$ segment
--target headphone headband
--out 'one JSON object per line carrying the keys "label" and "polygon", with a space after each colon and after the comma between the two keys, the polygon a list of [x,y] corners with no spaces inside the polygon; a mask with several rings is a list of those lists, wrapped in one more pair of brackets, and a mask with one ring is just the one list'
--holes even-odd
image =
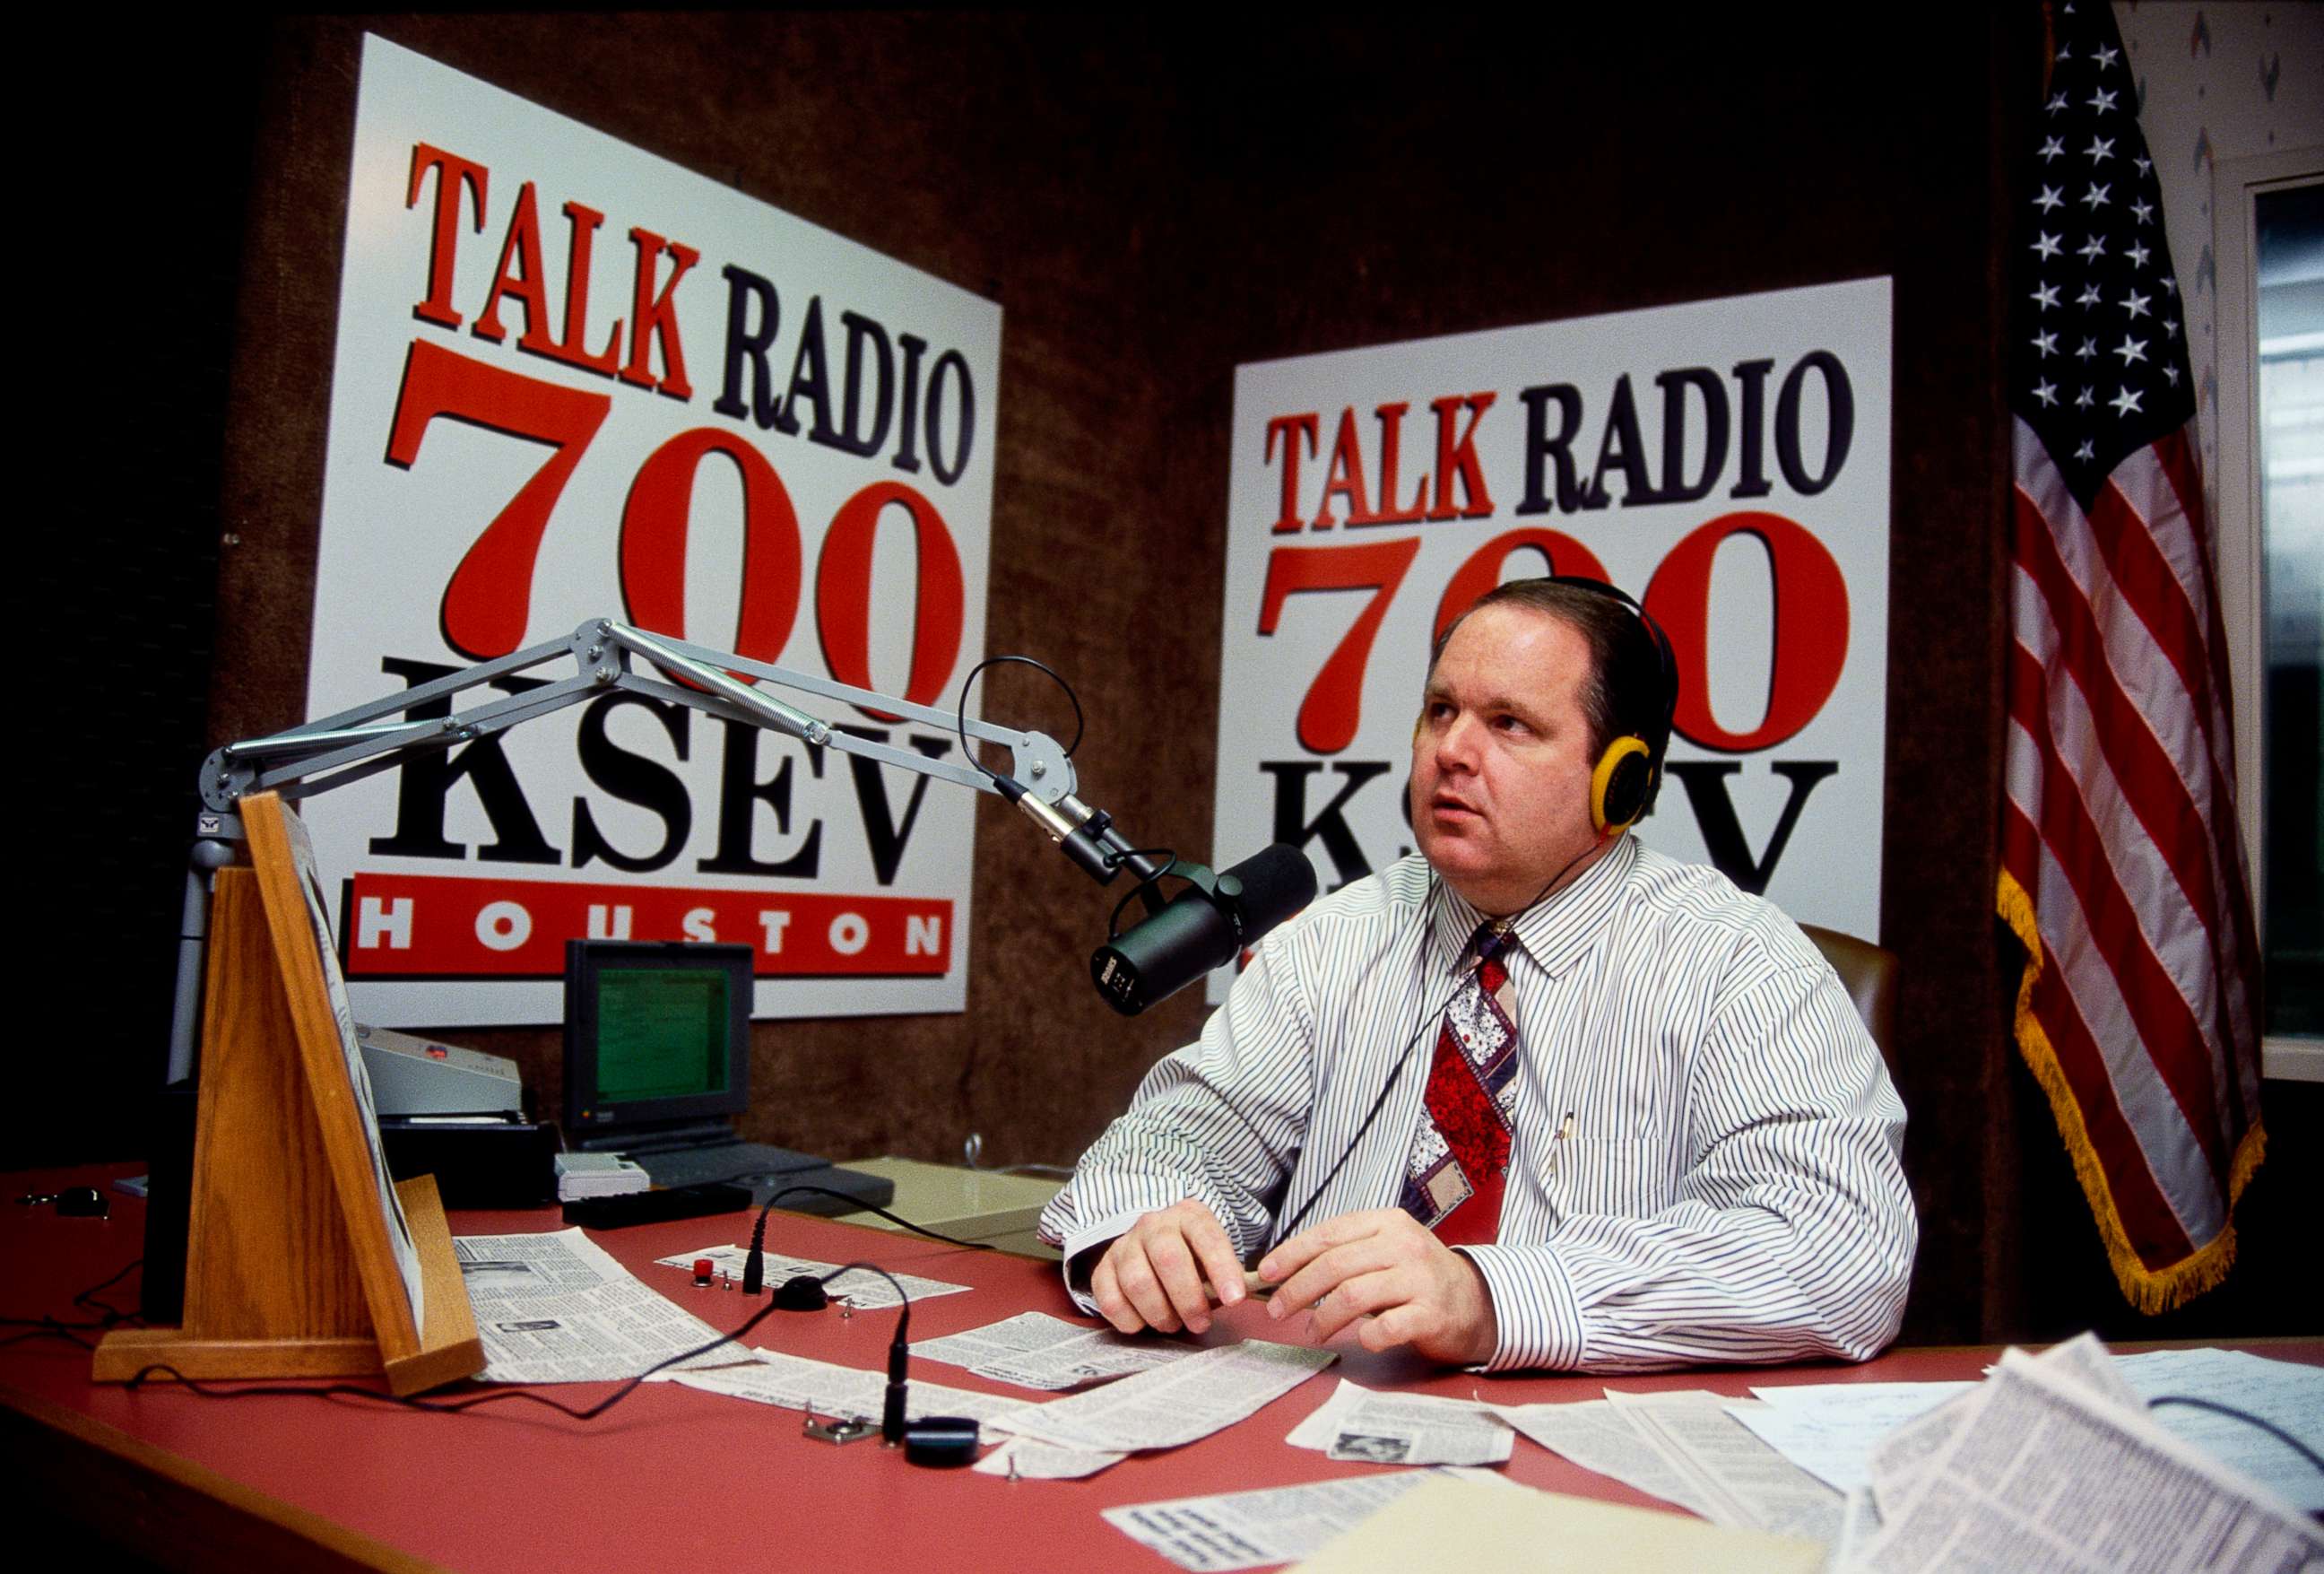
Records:
{"label": "headphone headband", "polygon": [[1677,702],[1678,688],[1674,653],[1666,634],[1638,600],[1611,583],[1587,576],[1552,574],[1544,579],[1609,598],[1628,607],[1646,633],[1657,663],[1657,692],[1652,736],[1627,733],[1609,740],[1593,773],[1591,809],[1593,824],[1605,835],[1619,834],[1646,812],[1658,792]]}

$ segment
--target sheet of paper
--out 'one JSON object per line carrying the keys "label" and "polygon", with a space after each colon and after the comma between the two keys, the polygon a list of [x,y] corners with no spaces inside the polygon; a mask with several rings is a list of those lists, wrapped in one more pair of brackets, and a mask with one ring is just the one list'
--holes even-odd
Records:
{"label": "sheet of paper", "polygon": [[[890,1309],[900,1304],[895,1289],[881,1274],[854,1269],[831,1281],[825,1288],[832,1299],[858,1310]],[[715,1273],[731,1274],[739,1282],[742,1278],[748,1249],[734,1245],[719,1245],[658,1259],[657,1264],[689,1270],[698,1259],[710,1258]],[[762,1255],[764,1282],[770,1290],[792,1277],[804,1275],[820,1278],[834,1272],[836,1264],[791,1257],[770,1252]],[[967,1292],[969,1286],[899,1273],[894,1276],[913,1304],[933,1297]]]}
{"label": "sheet of paper", "polygon": [[1706,1501],[1707,1515],[1714,1523],[1733,1524],[1828,1542],[1838,1534],[1842,1494],[1786,1459],[1729,1412],[1729,1402],[1720,1396],[1692,1393],[1638,1395],[1608,1389],[1608,1398],[1623,1419],[1657,1447]]}
{"label": "sheet of paper", "polygon": [[1330,1397],[1286,1436],[1291,1446],[1320,1450],[1333,1459],[1379,1464],[1484,1466],[1503,1463],[1510,1457],[1514,1432],[1486,1403],[1452,1398],[1373,1392],[1342,1379]]}
{"label": "sheet of paper", "polygon": [[1870,1451],[1888,1433],[1976,1384],[1965,1382],[1913,1384],[1818,1384],[1803,1391],[1776,1386],[1753,1388],[1764,1403],[1729,1405],[1729,1413],[1787,1458],[1843,1494],[1868,1483]]}
{"label": "sheet of paper", "polygon": [[[2314,1452],[2324,1455],[2324,1369],[2239,1352],[2208,1348],[2151,1352],[2115,1357],[2123,1377],[2147,1403],[2165,1394],[2202,1398],[2258,1416],[2295,1437]],[[2310,1514],[2324,1512],[2324,1476],[2280,1440],[2245,1421],[2183,1404],[2150,1408],[2148,1416],[2175,1436],[2200,1448],[2297,1508]]]}
{"label": "sheet of paper", "polygon": [[1941,1449],[1917,1464],[1908,1486],[1874,1477],[1883,1524],[1854,1566],[1886,1573],[1974,1566],[2064,1571],[2068,1574],[2138,1568],[2198,1571],[2292,1569],[2324,1558],[2324,1532],[2154,1423],[2141,1411],[2108,1399],[2071,1372],[2070,1362],[2044,1363],[2011,1349],[1990,1378],[1965,1398]]}
{"label": "sheet of paper", "polygon": [[1595,1574],[1614,1569],[1625,1574],[1813,1574],[1822,1567],[1823,1549],[1812,1542],[1707,1524],[1684,1515],[1525,1489],[1483,1486],[1436,1472],[1298,1565],[1292,1574],[1413,1574],[1441,1569],[1553,1571],[1556,1574]]}
{"label": "sheet of paper", "polygon": [[1664,1456],[1624,1421],[1609,1402],[1600,1401],[1495,1406],[1495,1412],[1528,1438],[1578,1465],[1708,1519],[1707,1501]]}
{"label": "sheet of paper", "polygon": [[[878,1420],[883,1409],[885,1375],[761,1349],[752,1362],[707,1370],[674,1369],[669,1379],[703,1391],[832,1417]],[[964,1391],[914,1379],[909,1385],[906,1408],[908,1420],[932,1415],[965,1416],[987,1426],[1028,1403],[1020,1399]]]}
{"label": "sheet of paper", "polygon": [[1180,1340],[1122,1335],[1110,1328],[1093,1329],[1040,1312],[1026,1312],[984,1327],[913,1344],[913,1356],[961,1366],[982,1376],[1044,1391],[1061,1391],[1148,1370],[1195,1354],[1199,1347]]}
{"label": "sheet of paper", "polygon": [[[458,1237],[453,1245],[487,1358],[484,1381],[530,1384],[617,1380],[633,1377],[657,1363],[713,1341],[721,1333],[634,1278],[619,1263],[575,1227],[557,1232]],[[746,1347],[731,1344],[708,1352],[688,1366],[714,1366],[750,1358]],[[744,1313],[728,1296],[728,1310]]]}
{"label": "sheet of paper", "polygon": [[1095,1475],[1129,1457],[1126,1453],[1065,1449],[1019,1437],[1007,1437],[973,1468],[978,1472],[1019,1480],[1080,1479]]}
{"label": "sheet of paper", "polygon": [[1091,1391],[1025,1409],[1000,1421],[1004,1429],[1056,1445],[1099,1451],[1125,1452],[1181,1446],[1241,1421],[1336,1359],[1332,1351],[1247,1339],[1235,1345],[1206,1349],[1183,1359]]}
{"label": "sheet of paper", "polygon": [[1200,1573],[1268,1566],[1305,1557],[1434,1475],[1429,1471],[1407,1470],[1299,1486],[1109,1508],[1102,1515],[1117,1529],[1184,1569]]}

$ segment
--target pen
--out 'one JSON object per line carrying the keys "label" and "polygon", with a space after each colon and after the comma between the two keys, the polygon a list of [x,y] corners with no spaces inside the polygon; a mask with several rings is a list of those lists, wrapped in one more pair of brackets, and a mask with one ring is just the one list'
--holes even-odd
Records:
{"label": "pen", "polygon": [[1553,1139],[1551,1152],[1545,1168],[1545,1171],[1554,1171],[1563,1144],[1572,1137],[1575,1123],[1575,1113],[1570,1110],[1564,1116]]}

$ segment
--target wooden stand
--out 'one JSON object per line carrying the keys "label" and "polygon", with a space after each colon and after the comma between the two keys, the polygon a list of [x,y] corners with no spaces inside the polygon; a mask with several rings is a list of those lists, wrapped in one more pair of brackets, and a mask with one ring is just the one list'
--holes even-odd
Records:
{"label": "wooden stand", "polygon": [[[384,1375],[391,1392],[406,1395],[475,1374],[485,1361],[433,1177],[390,1182],[352,1029],[302,828],[270,792],[241,805],[254,867],[220,871],[213,903],[182,1328],[115,1330],[101,1339],[92,1366],[96,1381],[126,1381],[159,1365],[189,1379]],[[416,1253],[423,1317],[416,1324],[400,1245],[405,1234]]]}

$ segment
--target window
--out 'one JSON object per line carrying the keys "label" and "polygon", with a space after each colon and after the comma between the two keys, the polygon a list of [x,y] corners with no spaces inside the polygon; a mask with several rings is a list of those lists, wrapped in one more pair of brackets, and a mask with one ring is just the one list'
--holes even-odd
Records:
{"label": "window", "polygon": [[2254,872],[2266,964],[2264,1074],[2324,1081],[2324,785],[2319,785],[2319,666],[2324,666],[2324,149],[2219,162],[2215,171],[2214,221],[2218,292],[2218,545],[2222,608],[2230,638],[2241,827]]}

